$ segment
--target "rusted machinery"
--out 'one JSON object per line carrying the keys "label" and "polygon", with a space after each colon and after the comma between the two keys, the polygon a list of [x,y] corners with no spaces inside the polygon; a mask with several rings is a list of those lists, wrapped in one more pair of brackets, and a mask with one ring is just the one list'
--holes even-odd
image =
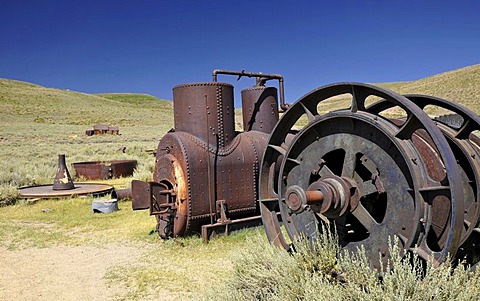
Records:
{"label": "rusted machinery", "polygon": [[[283,78],[279,75],[215,70],[213,82],[180,85],[173,88],[175,128],[163,137],[158,146],[153,182],[132,181],[133,209],[149,209],[157,218],[157,229],[162,237],[179,236],[201,231],[207,239],[209,231],[219,227],[228,231],[229,226],[237,223],[253,221],[260,212],[269,241],[288,250],[297,237],[303,236],[313,240],[320,234],[325,225],[337,233],[341,247],[355,251],[361,244],[364,248],[374,268],[389,258],[389,241],[396,241],[403,252],[416,252],[422,259],[432,257],[438,265],[451,256],[477,262],[480,233],[480,208],[478,202],[480,190],[480,139],[473,132],[480,129],[480,118],[464,107],[450,101],[423,95],[400,95],[384,88],[358,83],[341,83],[324,86],[305,95],[289,108],[283,97]],[[217,82],[217,74],[255,77],[258,81],[253,88],[242,91],[242,103],[244,132],[238,134],[234,129],[233,87],[229,84]],[[452,123],[451,118],[432,120],[423,110],[431,105],[459,115]],[[350,99],[347,108],[324,113],[319,109],[327,99]],[[265,87],[265,82],[272,79],[279,80],[280,108],[286,112],[278,121],[277,88]],[[404,113],[394,119],[389,112],[393,108]]]}
{"label": "rusted machinery", "polygon": [[[456,103],[424,95],[400,95],[388,90],[370,85],[355,83],[340,83],[322,87],[305,95],[286,112],[273,131],[264,155],[260,176],[260,205],[267,236],[273,244],[289,249],[290,243],[302,235],[312,240],[322,232],[322,224],[336,231],[341,247],[354,251],[362,245],[373,267],[380,268],[380,262],[385,263],[389,256],[389,241],[396,241],[403,252],[414,252],[424,259],[432,258],[437,265],[443,263],[449,255],[472,264],[478,261],[479,223],[480,212],[478,203],[480,183],[479,138],[472,132],[480,129],[480,120],[477,115]],[[431,120],[423,110],[427,105],[446,109],[459,115],[462,121],[457,125]],[[317,108],[325,100],[347,94],[352,104],[347,108],[320,115]],[[406,118],[387,118],[384,113],[394,107],[402,108]],[[282,219],[288,235],[288,241],[284,236],[275,213],[276,208],[280,210]],[[293,130],[303,114],[309,122],[299,130]],[[366,99],[373,97],[382,99],[366,106]]]}
{"label": "rusted machinery", "polygon": [[[152,182],[132,181],[132,209],[150,209],[150,213],[157,217],[157,228],[161,237],[181,236],[194,232],[202,232],[204,239],[208,239],[210,232],[219,230],[227,232],[232,228],[249,223],[261,223],[257,202],[258,196],[258,173],[261,159],[267,145],[269,135],[278,121],[278,100],[276,88],[264,86],[268,80],[279,80],[281,107],[285,107],[283,97],[283,78],[278,75],[215,70],[213,74],[213,82],[193,83],[180,85],[173,88],[174,119],[174,129],[162,138],[157,148],[155,169]],[[256,78],[256,86],[242,91],[243,124],[244,130],[242,133],[235,132],[233,86],[227,83],[217,82],[217,74],[225,74],[252,77]]]}
{"label": "rusted machinery", "polygon": [[62,154],[58,156],[58,166],[55,178],[54,177],[53,185],[38,185],[19,188],[19,197],[24,198],[36,199],[41,198],[60,198],[70,196],[90,195],[101,196],[109,193],[113,191],[113,186],[105,184],[93,183],[74,183],[67,168],[65,156],[66,155]]}

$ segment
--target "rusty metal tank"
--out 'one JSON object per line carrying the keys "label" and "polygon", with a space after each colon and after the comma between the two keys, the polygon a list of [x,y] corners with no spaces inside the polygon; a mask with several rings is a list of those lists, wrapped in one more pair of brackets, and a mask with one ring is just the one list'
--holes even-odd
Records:
{"label": "rusty metal tank", "polygon": [[174,122],[176,131],[187,132],[198,138],[216,145],[218,140],[218,147],[224,147],[231,142],[235,135],[234,118],[234,113],[233,86],[227,83],[213,82],[207,82],[203,83],[192,83],[180,85],[173,88],[174,110]]}
{"label": "rusty metal tank", "polygon": [[277,90],[275,87],[255,86],[254,87],[242,90],[242,102],[243,124],[243,128],[248,131],[254,130],[270,134],[273,130],[278,120],[279,119],[274,117],[279,115],[278,106]]}
{"label": "rusty metal tank", "polygon": [[[161,237],[182,236],[192,233],[202,233],[205,240],[218,228],[224,233],[237,224],[261,223],[257,201],[258,197],[258,180],[260,161],[267,144],[269,135],[278,120],[278,106],[277,89],[263,86],[264,82],[242,92],[242,105],[244,113],[245,132],[235,132],[234,118],[235,114],[233,85],[214,81],[178,85],[173,88],[174,118],[174,129],[165,135],[160,141],[157,149],[155,169],[152,182],[132,181],[132,209],[150,209],[150,214],[155,215],[157,219],[157,229]],[[261,74],[262,78],[269,75]]]}

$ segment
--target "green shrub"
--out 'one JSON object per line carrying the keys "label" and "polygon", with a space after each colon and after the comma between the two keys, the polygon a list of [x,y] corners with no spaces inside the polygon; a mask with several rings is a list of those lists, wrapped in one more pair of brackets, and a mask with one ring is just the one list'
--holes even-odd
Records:
{"label": "green shrub", "polygon": [[1,195],[0,202],[0,207],[14,204],[16,200],[18,197],[18,193],[19,193],[17,188],[11,185],[0,185],[0,197]]}
{"label": "green shrub", "polygon": [[296,243],[296,251],[291,255],[287,252],[270,245],[263,240],[256,238],[250,240],[247,246],[234,257],[234,275],[224,285],[209,292],[204,296],[204,300],[217,300],[220,295],[228,300],[398,300],[478,300],[480,277],[478,273],[459,267],[454,269],[449,261],[437,268],[430,262],[425,263],[416,256],[409,253],[403,257],[395,241],[390,249],[391,257],[382,274],[372,270],[363,248],[354,253],[340,250],[335,238],[326,232],[319,240],[311,245],[303,240]]}

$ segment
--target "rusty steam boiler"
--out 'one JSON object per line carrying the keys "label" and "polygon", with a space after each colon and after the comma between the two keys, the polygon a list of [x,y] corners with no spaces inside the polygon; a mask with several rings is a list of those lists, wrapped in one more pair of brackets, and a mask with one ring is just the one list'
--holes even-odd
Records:
{"label": "rusty steam boiler", "polygon": [[[210,232],[219,229],[228,232],[230,228],[243,224],[261,222],[257,203],[258,197],[258,181],[260,162],[267,145],[268,138],[279,118],[277,88],[264,86],[268,80],[278,80],[281,98],[281,107],[285,108],[283,93],[283,79],[280,75],[214,70],[212,82],[191,83],[179,85],[173,88],[174,128],[162,138],[158,146],[153,181],[148,183],[137,181],[132,182],[133,209],[150,209],[150,213],[157,217],[157,229],[161,237],[182,236],[191,233],[202,232],[204,239],[208,239]],[[232,85],[217,81],[217,74],[225,74],[252,77],[256,78],[256,86],[241,91],[243,115],[243,133],[235,132],[234,94]]]}
{"label": "rusty steam boiler", "polygon": [[[288,250],[299,236],[314,241],[326,227],[335,232],[342,247],[354,251],[362,245],[374,268],[386,266],[391,242],[395,242],[403,253],[413,252],[425,260],[432,258],[437,265],[452,257],[473,264],[480,260],[480,138],[474,133],[480,130],[480,119],[478,115],[455,102],[424,95],[401,95],[387,89],[360,83],[337,83],[315,89],[290,106],[286,105],[283,95],[283,78],[279,75],[215,70],[212,82],[186,84],[173,87],[175,128],[163,137],[158,146],[153,182],[132,181],[133,209],[148,209],[157,218],[159,234],[163,237],[180,236],[200,231],[207,240],[210,231],[221,229],[226,232],[232,226],[257,220],[260,213],[269,241]],[[235,132],[234,124],[233,87],[229,84],[217,82],[217,74],[256,77],[256,86],[242,91],[244,133]],[[424,111],[429,107],[436,107],[456,116],[454,123],[448,118],[431,119]],[[345,108],[329,112],[321,109],[326,100],[348,100]],[[277,100],[277,88],[264,86],[268,80],[279,80],[280,105]],[[279,121],[279,104],[284,113]]]}

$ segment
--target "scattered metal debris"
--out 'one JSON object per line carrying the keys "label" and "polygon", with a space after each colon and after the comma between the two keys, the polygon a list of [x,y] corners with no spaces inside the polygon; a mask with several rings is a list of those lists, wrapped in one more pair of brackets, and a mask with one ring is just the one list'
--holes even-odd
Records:
{"label": "scattered metal debris", "polygon": [[70,176],[68,169],[65,162],[65,155],[59,155],[59,164],[53,185],[38,185],[19,188],[19,197],[24,198],[58,198],[72,196],[90,195],[99,196],[104,195],[109,193],[113,190],[113,186],[105,184],[87,183],[74,183]]}
{"label": "scattered metal debris", "polygon": [[137,164],[137,160],[113,160],[109,161],[100,161],[80,162],[72,163],[75,170],[77,177],[83,177],[90,180],[103,179],[110,179],[115,178],[132,176]]}
{"label": "scattered metal debris", "polygon": [[118,204],[117,199],[103,200],[105,199],[95,199],[92,203],[92,213],[109,213],[120,210],[118,208]]}

